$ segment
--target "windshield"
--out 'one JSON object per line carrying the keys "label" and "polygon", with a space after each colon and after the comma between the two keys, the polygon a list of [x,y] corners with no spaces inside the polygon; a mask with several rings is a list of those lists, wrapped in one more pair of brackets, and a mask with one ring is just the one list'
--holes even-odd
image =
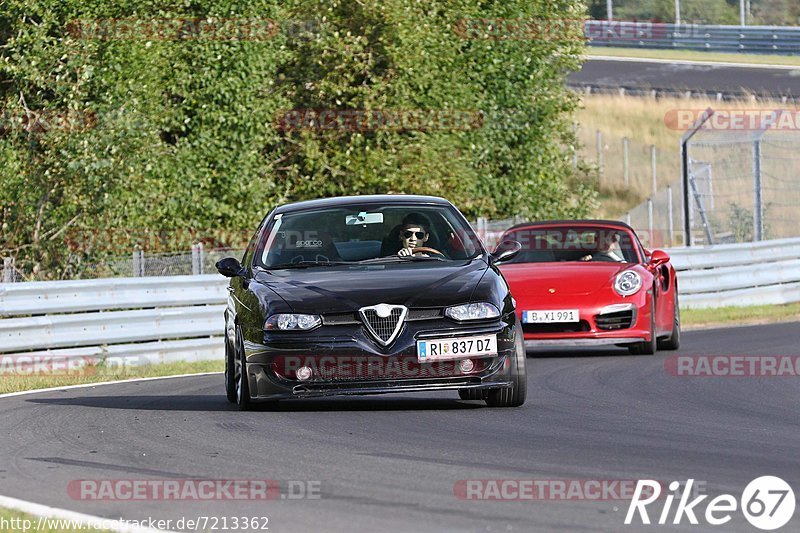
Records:
{"label": "windshield", "polygon": [[476,235],[461,215],[453,208],[446,206],[428,206],[367,204],[330,207],[275,215],[270,227],[265,231],[257,251],[257,265],[267,269],[381,262],[402,262],[416,260],[447,261],[473,258],[483,252]]}
{"label": "windshield", "polygon": [[638,262],[635,239],[627,230],[605,227],[583,226],[563,227],[536,227],[522,228],[506,234],[503,240],[517,240],[522,246],[521,252],[508,263],[571,262],[607,262],[634,263]]}

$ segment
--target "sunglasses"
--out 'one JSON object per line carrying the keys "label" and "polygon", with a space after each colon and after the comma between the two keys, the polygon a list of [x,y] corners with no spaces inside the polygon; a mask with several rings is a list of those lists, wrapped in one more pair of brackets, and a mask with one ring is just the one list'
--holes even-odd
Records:
{"label": "sunglasses", "polygon": [[424,239],[426,234],[426,233],[422,231],[414,232],[407,230],[403,232],[403,237],[407,239],[411,237],[412,235],[416,235],[417,239]]}

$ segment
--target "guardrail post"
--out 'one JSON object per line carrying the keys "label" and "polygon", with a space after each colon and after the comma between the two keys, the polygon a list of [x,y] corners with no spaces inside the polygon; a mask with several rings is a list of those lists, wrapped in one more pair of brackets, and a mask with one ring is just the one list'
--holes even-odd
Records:
{"label": "guardrail post", "polygon": [[14,262],[14,258],[10,257],[4,257],[3,260],[3,283],[11,283],[15,282]]}
{"label": "guardrail post", "polygon": [[199,275],[203,274],[204,250],[202,243],[196,243],[192,245],[192,273],[195,275]]}

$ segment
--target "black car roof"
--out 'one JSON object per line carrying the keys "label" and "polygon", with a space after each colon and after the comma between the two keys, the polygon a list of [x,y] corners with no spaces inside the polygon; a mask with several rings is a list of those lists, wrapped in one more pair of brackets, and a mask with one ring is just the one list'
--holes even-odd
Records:
{"label": "black car roof", "polygon": [[399,195],[387,194],[385,195],[375,195],[349,196],[326,198],[302,201],[286,204],[281,206],[276,209],[275,213],[284,213],[303,210],[311,208],[320,207],[342,206],[356,204],[371,203],[394,204],[430,204],[446,206],[451,206],[450,202],[443,198],[431,196],[413,195]]}
{"label": "black car roof", "polygon": [[560,225],[600,225],[615,226],[623,229],[627,229],[635,233],[635,231],[630,225],[618,220],[592,219],[572,219],[568,220],[547,220],[541,221],[520,223],[504,231],[506,232],[527,227],[539,226]]}

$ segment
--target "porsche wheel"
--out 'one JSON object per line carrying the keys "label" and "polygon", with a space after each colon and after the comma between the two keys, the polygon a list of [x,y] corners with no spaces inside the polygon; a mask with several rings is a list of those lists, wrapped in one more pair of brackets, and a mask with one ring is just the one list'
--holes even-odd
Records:
{"label": "porsche wheel", "polygon": [[655,323],[655,316],[656,308],[654,298],[651,301],[651,313],[650,336],[650,341],[643,341],[629,346],[629,352],[634,355],[652,355],[656,353],[658,344]]}
{"label": "porsche wheel", "polygon": [[676,294],[674,309],[673,329],[670,336],[662,340],[658,344],[658,348],[666,350],[677,350],[680,348],[681,336],[681,332],[680,315],[678,302]]}
{"label": "porsche wheel", "polygon": [[526,351],[524,344],[522,327],[518,321],[515,327],[515,350],[511,360],[511,376],[512,386],[498,389],[492,389],[487,392],[485,399],[488,406],[493,407],[517,407],[523,405],[526,399],[527,377],[526,367],[527,363]]}

